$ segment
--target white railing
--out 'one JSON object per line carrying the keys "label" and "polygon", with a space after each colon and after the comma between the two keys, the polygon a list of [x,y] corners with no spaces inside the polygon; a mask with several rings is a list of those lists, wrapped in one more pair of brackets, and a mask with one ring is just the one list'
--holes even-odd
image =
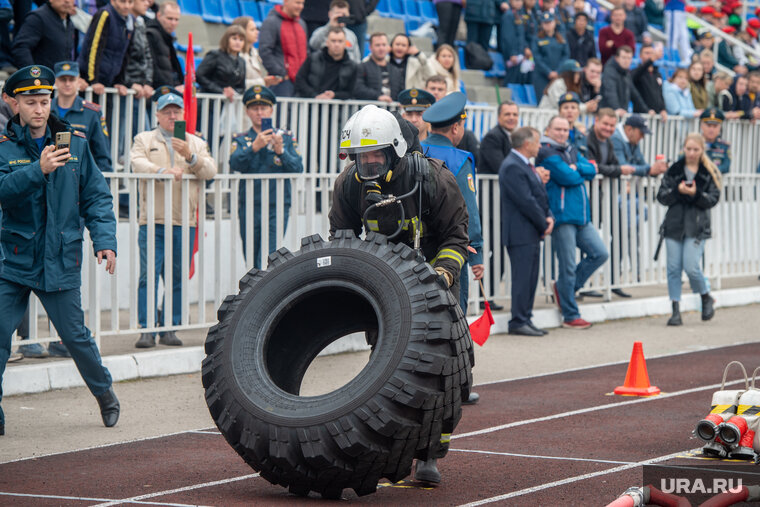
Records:
{"label": "white railing", "polygon": [[[237,293],[237,280],[253,265],[253,182],[261,181],[261,210],[267,210],[271,201],[277,201],[276,227],[277,245],[297,250],[300,238],[317,232],[326,238],[333,183],[341,164],[337,156],[339,130],[346,118],[365,103],[281,98],[275,112],[274,126],[289,127],[299,140],[306,174],[292,175],[230,175],[227,154],[232,132],[242,132],[245,119],[240,101],[231,103],[237,114],[227,114],[222,124],[222,96],[199,94],[200,125],[214,124],[209,141],[221,173],[201,191],[199,207],[199,248],[195,278],[188,280],[189,256],[182,257],[182,280],[181,325],[160,327],[150,317],[147,330],[206,328],[215,321],[215,310],[227,294]],[[149,203],[157,191],[165,192],[165,217],[171,212],[172,185],[182,185],[183,246],[188,244],[191,210],[187,209],[190,176],[177,183],[163,176],[128,173],[131,136],[123,137],[123,161],[114,165],[118,172],[107,174],[118,217],[118,194],[126,194],[129,199],[129,218],[119,220],[117,275],[106,276],[89,255],[85,255],[82,292],[87,321],[98,340],[108,336],[140,332],[137,314],[137,285],[139,274],[138,182],[146,182]],[[665,209],[655,201],[658,182],[651,178],[624,178],[613,180],[599,178],[591,183],[592,216],[610,250],[611,258],[589,283],[607,293],[612,288],[666,283],[664,253],[657,263],[652,258]],[[713,240],[706,245],[706,273],[718,288],[722,278],[760,273],[760,209],[758,205],[760,178],[754,174],[760,157],[760,127],[745,121],[725,122],[724,137],[734,145],[731,173],[725,180],[724,198],[713,213]],[[494,286],[485,278],[487,295],[505,303],[510,293],[508,260],[501,246],[498,183],[495,176],[481,175],[478,179],[485,252],[494,254],[495,272],[507,274]],[[643,154],[651,161],[658,152],[675,161],[687,133],[697,129],[697,121],[670,117],[665,123],[656,117],[649,120],[653,133],[642,142]],[[109,116],[118,119],[121,106],[126,110],[124,125],[111,119],[112,153],[118,153],[121,132],[132,130],[134,107],[147,112],[145,100],[113,100],[113,93],[99,97]],[[496,107],[479,106],[468,108],[467,126],[480,137],[496,123]],[[239,232],[237,195],[240,188],[246,187],[248,199],[244,204],[249,242],[245,258]],[[528,108],[521,110],[521,123],[542,129],[555,112]],[[42,306],[34,302],[30,317],[30,336],[45,342],[56,338],[52,325],[47,333],[37,329]],[[552,272],[549,238],[545,246],[539,297],[548,295]],[[152,254],[155,237],[148,226],[148,287],[152,286],[155,261]],[[286,180],[292,186],[292,202],[286,228],[282,196]],[[269,245],[269,213],[262,213],[261,245]],[[171,284],[173,261],[170,247],[166,249],[165,279]],[[161,297],[153,298],[148,290],[148,315],[153,317]],[[477,285],[471,285],[470,298],[476,303],[480,295]],[[276,180],[274,195],[270,195],[269,183]],[[206,203],[213,209],[213,215],[206,216]],[[141,121],[136,130],[147,128],[146,121]],[[154,103],[147,117],[155,118]],[[171,307],[163,308],[168,320]],[[149,224],[155,219],[148,209]],[[268,252],[263,248],[262,266]],[[83,252],[92,252],[88,242]]]}

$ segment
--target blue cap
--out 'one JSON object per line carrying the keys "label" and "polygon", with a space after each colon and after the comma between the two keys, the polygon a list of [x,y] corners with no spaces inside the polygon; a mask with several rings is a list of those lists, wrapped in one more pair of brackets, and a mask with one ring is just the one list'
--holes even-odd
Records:
{"label": "blue cap", "polygon": [[642,133],[642,134],[646,135],[650,133],[650,131],[646,122],[641,116],[635,115],[631,115],[625,121],[624,125],[639,129]]}
{"label": "blue cap", "polygon": [[157,110],[161,110],[169,105],[174,105],[184,109],[184,103],[183,99],[173,93],[166,93],[159,98],[157,102]]}
{"label": "blue cap", "polygon": [[265,86],[259,85],[254,85],[246,90],[243,97],[243,102],[246,108],[250,105],[260,104],[272,106],[276,104],[276,96],[270,89]]}
{"label": "blue cap", "polygon": [[55,78],[63,76],[79,77],[79,67],[77,61],[62,61],[54,64],[54,68]]}
{"label": "blue cap", "polygon": [[573,92],[565,92],[560,98],[558,102],[558,107],[561,107],[564,103],[573,102],[580,104],[581,102],[580,98],[577,93]]}
{"label": "blue cap", "polygon": [[466,118],[465,107],[467,99],[464,93],[457,91],[444,97],[429,107],[423,114],[423,120],[431,124],[432,128],[442,128],[455,123],[462,119]]}
{"label": "blue cap", "polygon": [[162,85],[155,89],[151,99],[153,102],[157,102],[161,96],[166,95],[164,94],[170,93],[174,94],[181,98],[184,95],[174,88],[170,86],[166,85]]}
{"label": "blue cap", "polygon": [[539,19],[542,23],[554,21],[555,17],[553,13],[548,11],[545,11],[539,15]]}
{"label": "blue cap", "polygon": [[404,111],[424,111],[436,102],[435,97],[430,93],[424,90],[416,88],[412,88],[401,91],[398,96],[398,100],[401,106]]}
{"label": "blue cap", "polygon": [[572,59],[568,59],[563,62],[562,63],[557,70],[558,73],[569,72],[579,73],[582,72],[582,68],[576,60]]}
{"label": "blue cap", "polygon": [[51,94],[52,92],[55,79],[55,75],[51,69],[45,66],[39,65],[31,65],[18,70],[9,77],[5,85],[4,90],[9,96],[14,97],[17,95],[30,95]]}

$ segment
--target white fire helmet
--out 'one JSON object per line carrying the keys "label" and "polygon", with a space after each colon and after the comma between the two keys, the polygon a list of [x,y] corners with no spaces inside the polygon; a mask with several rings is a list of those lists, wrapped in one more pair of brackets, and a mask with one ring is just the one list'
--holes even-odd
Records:
{"label": "white fire helmet", "polygon": [[366,180],[373,179],[383,176],[391,166],[391,149],[399,159],[406,153],[407,145],[397,120],[390,112],[373,105],[367,105],[349,118],[341,132],[340,152],[352,155],[378,150],[382,150],[385,158],[384,162],[367,163],[361,160],[365,157],[356,157],[358,171],[361,178]]}

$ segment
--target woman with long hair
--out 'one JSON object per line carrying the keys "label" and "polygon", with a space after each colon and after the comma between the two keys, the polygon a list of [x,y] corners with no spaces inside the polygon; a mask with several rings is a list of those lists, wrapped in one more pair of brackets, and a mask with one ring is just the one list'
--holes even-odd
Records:
{"label": "woman with long hair", "polygon": [[231,102],[234,98],[235,93],[242,95],[245,90],[246,64],[241,55],[246,43],[246,32],[238,25],[231,25],[226,30],[219,43],[219,49],[210,51],[203,59],[196,72],[196,79],[203,92],[222,93]]}
{"label": "woman with long hair", "polygon": [[699,110],[703,110],[709,106],[709,97],[706,85],[707,85],[707,81],[702,63],[694,60],[688,68],[688,71],[690,90],[694,107]]}
{"label": "woman with long hair", "polygon": [[706,240],[711,237],[711,226],[710,209],[718,203],[721,191],[721,176],[719,170],[706,154],[704,138],[698,133],[690,133],[685,140],[682,157],[669,168],[663,177],[657,196],[658,201],[668,208],[660,233],[665,239],[667,255],[668,294],[672,304],[672,314],[666,325],[673,326],[683,325],[680,313],[681,283],[682,272],[686,271],[692,291],[700,295],[702,302],[701,320],[710,320],[714,314],[714,300],[711,295],[701,268],[701,261]]}
{"label": "woman with long hair", "polygon": [[679,68],[674,72],[669,81],[663,82],[663,97],[665,102],[667,113],[671,115],[678,115],[687,118],[691,118],[698,117],[703,111],[695,108],[693,102],[689,85],[689,74],[687,70],[683,68]]}
{"label": "woman with long hair", "polygon": [[242,51],[240,55],[245,62],[246,73],[245,78],[245,90],[255,85],[267,86],[268,87],[281,83],[281,78],[274,76],[269,76],[264,66],[261,58],[255,45],[258,40],[259,35],[259,31],[252,17],[246,16],[240,16],[233,20],[232,25],[240,26],[245,31],[245,43]]}
{"label": "woman with long hair", "polygon": [[446,80],[447,87],[446,94],[459,90],[459,83],[461,71],[457,53],[453,47],[446,44],[441,44],[435,52],[434,58],[428,59],[427,63],[430,68],[430,75],[442,75]]}
{"label": "woman with long hair", "polygon": [[[539,103],[539,108],[550,109],[557,109],[560,98],[568,92],[574,92],[580,97],[582,94],[581,85],[582,68],[577,60],[569,59],[562,63],[558,69],[559,77],[550,83]],[[596,112],[598,105],[598,100],[593,99],[579,105],[580,110],[580,114],[590,114]]]}
{"label": "woman with long hair", "polygon": [[537,37],[534,37],[531,43],[531,51],[533,55],[535,66],[533,73],[533,84],[537,98],[540,99],[549,83],[559,77],[558,72],[553,69],[558,69],[562,62],[569,59],[569,49],[564,38],[556,28],[556,23],[554,15],[547,11],[540,14],[540,27]]}

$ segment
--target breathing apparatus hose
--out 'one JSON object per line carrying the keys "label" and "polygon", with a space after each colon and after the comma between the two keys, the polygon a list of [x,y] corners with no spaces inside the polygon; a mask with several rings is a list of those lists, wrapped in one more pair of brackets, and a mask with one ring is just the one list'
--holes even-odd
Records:
{"label": "breathing apparatus hose", "polygon": [[403,205],[402,200],[413,195],[418,190],[420,186],[419,182],[416,182],[415,185],[411,191],[398,197],[391,194],[378,202],[371,205],[366,209],[363,215],[363,221],[366,232],[370,230],[368,220],[368,213],[375,208],[385,207],[389,205],[396,204],[400,207],[401,213],[401,217],[398,228],[396,230],[392,235],[388,235],[388,239],[393,239],[401,233],[404,227],[405,219],[405,211]]}

